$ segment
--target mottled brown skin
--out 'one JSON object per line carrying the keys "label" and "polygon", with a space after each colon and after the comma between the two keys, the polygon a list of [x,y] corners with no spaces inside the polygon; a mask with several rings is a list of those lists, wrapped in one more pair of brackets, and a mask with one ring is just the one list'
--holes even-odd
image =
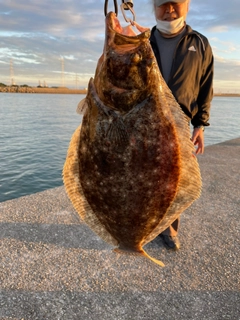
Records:
{"label": "mottled brown skin", "polygon": [[[112,46],[107,52],[105,59],[100,60],[100,66],[94,81],[90,81],[87,98],[88,108],[83,118],[79,152],[81,177],[80,178],[84,193],[90,205],[98,218],[108,231],[118,242],[120,247],[132,250],[140,251],[144,239],[159,223],[164,216],[177,191],[179,173],[180,169],[178,141],[170,111],[166,117],[156,103],[154,95],[159,93],[156,87],[156,80],[153,76],[153,70],[156,66],[154,57],[149,45],[147,36],[142,35],[141,39],[134,39],[134,45],[129,52],[129,45],[119,39],[113,44],[114,39],[109,40]],[[124,38],[125,42],[131,40]],[[121,111],[117,113],[113,110]]]}
{"label": "mottled brown skin", "polygon": [[99,61],[95,75],[94,84],[97,89],[97,93],[100,99],[107,106],[122,113],[128,112],[136,105],[144,100],[149,94],[152,84],[150,70],[155,60],[154,56],[148,41],[150,33],[149,30],[141,34],[137,37],[129,37],[118,34],[111,28],[114,20],[117,19],[112,15],[107,16],[108,28],[106,32],[106,40],[104,53]]}
{"label": "mottled brown skin", "polygon": [[[132,113],[127,113],[115,122],[123,120],[125,132],[121,134],[116,132],[116,137],[111,137],[108,133],[115,124],[109,123],[109,118],[90,98],[93,93],[90,83],[89,107],[83,119],[79,153],[80,162],[81,182],[87,200],[99,219],[106,227],[108,231],[119,243],[123,247],[140,250],[142,241],[159,223],[173,200],[177,190],[179,171],[180,170],[178,145],[175,132],[171,123],[163,117],[160,111],[156,109],[152,96],[148,97],[142,106],[137,105]],[[121,138],[126,133],[126,138]],[[168,142],[168,147],[164,146]]]}
{"label": "mottled brown skin", "polygon": [[201,178],[197,161],[193,154],[194,147],[190,139],[190,132],[187,119],[167,86],[160,73],[148,39],[150,34],[149,30],[133,37],[128,36],[118,33],[121,28],[114,13],[109,13],[106,18],[106,40],[103,54],[99,60],[94,79],[90,79],[86,100],[80,104],[85,110],[81,127],[75,131],[70,144],[63,172],[64,182],[68,195],[77,211],[80,215],[93,230],[106,241],[117,246],[122,251],[141,254],[159,264],[163,264],[147,255],[142,247],[170,225],[191,203],[199,197],[201,189]]}

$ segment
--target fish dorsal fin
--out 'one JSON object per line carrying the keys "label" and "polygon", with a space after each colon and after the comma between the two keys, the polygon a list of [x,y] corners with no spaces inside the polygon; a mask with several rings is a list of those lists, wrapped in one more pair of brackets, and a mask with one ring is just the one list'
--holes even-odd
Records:
{"label": "fish dorsal fin", "polygon": [[85,98],[81,100],[78,104],[76,111],[78,114],[83,114],[87,108],[88,104],[87,103],[86,98]]}
{"label": "fish dorsal fin", "polygon": [[181,167],[177,191],[176,195],[166,213],[164,221],[160,221],[158,226],[145,238],[143,245],[151,241],[177,219],[181,213],[185,210],[200,196],[202,183],[200,170],[197,159],[193,153],[195,149],[191,140],[190,127],[188,123],[189,120],[180,107],[172,93],[165,82],[160,79],[161,83],[161,86],[159,94],[159,104],[165,105],[169,107],[175,124],[176,133],[179,141]]}
{"label": "fish dorsal fin", "polygon": [[112,245],[117,245],[118,243],[109,233],[103,225],[101,224],[96,215],[92,210],[87,200],[84,195],[80,180],[79,163],[80,160],[78,150],[79,152],[81,125],[75,131],[71,139],[66,159],[63,170],[63,180],[64,184],[67,194],[73,205],[76,210],[80,216],[93,231],[106,242]]}

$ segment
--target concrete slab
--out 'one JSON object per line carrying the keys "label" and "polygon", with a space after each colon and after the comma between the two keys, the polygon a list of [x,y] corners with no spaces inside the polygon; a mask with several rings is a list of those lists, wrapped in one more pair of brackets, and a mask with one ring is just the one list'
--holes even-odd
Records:
{"label": "concrete slab", "polygon": [[160,239],[155,239],[144,248],[150,255],[163,261],[166,266],[162,268],[144,258],[121,255],[112,252],[112,248],[100,239],[79,219],[66,195],[63,187],[53,189],[17,199],[0,203],[0,236],[1,246],[0,257],[1,261],[0,286],[1,290],[0,303],[0,319],[47,319],[51,320],[60,319],[94,319],[114,320],[145,319],[151,320],[165,319],[207,319],[212,320],[227,319],[240,320],[240,295],[239,266],[240,247],[239,234],[240,192],[240,138],[207,147],[204,155],[198,156],[203,180],[203,195],[182,215],[180,233],[181,248],[179,252],[170,252],[163,247]]}

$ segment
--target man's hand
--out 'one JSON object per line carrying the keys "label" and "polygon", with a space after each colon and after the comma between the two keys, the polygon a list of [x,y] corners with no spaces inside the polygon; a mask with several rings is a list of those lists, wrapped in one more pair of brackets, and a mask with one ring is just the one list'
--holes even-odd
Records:
{"label": "man's hand", "polygon": [[196,153],[197,154],[203,154],[204,152],[204,132],[202,128],[194,128],[193,132],[192,137],[191,139],[194,144],[195,145],[197,146]]}

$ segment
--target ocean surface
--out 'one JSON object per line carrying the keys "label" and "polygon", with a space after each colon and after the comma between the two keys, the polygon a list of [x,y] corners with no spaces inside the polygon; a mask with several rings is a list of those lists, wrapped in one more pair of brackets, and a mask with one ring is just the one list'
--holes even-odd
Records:
{"label": "ocean surface", "polygon": [[[63,185],[62,178],[62,170],[71,136],[79,124],[81,123],[82,117],[76,113],[76,108],[78,103],[85,95],[67,94],[34,94],[0,93],[0,202],[16,198]],[[240,137],[240,97],[214,97],[212,104],[211,119],[211,126],[205,130],[205,142],[206,146],[218,143],[235,138]]]}

